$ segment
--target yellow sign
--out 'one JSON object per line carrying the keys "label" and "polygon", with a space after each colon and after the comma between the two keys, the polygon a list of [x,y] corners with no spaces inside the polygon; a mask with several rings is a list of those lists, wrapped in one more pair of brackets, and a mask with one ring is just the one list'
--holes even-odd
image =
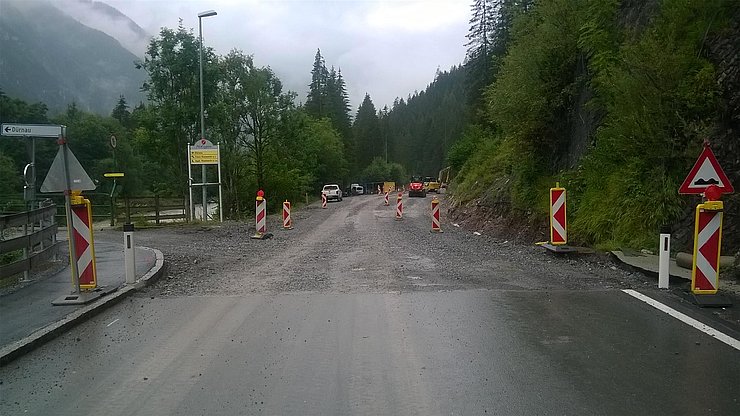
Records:
{"label": "yellow sign", "polygon": [[104,173],[104,177],[109,178],[117,178],[124,177],[124,173],[110,172],[112,173]]}
{"label": "yellow sign", "polygon": [[191,148],[190,153],[190,160],[191,164],[219,164],[218,149],[203,149]]}

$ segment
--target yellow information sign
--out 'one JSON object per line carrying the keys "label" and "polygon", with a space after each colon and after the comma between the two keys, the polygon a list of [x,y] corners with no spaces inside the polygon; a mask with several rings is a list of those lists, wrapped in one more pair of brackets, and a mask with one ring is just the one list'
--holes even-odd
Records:
{"label": "yellow information sign", "polygon": [[190,148],[190,160],[191,164],[218,164],[219,160],[218,149],[206,149]]}

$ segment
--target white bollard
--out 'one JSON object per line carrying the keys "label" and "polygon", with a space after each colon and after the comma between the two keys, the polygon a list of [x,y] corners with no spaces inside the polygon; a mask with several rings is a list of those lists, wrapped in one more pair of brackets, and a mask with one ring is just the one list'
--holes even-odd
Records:
{"label": "white bollard", "polygon": [[669,270],[670,266],[670,231],[669,227],[662,227],[660,235],[659,260],[659,267],[658,288],[663,289],[667,289],[669,286],[669,278],[670,274]]}
{"label": "white bollard", "polygon": [[123,224],[124,238],[124,249],[125,271],[125,276],[126,284],[136,284],[135,258],[135,253],[133,237],[134,225],[130,223]]}

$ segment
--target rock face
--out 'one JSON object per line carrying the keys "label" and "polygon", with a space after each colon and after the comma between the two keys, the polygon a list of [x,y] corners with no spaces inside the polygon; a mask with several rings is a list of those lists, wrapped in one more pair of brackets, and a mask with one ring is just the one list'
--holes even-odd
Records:
{"label": "rock face", "polygon": [[[735,194],[724,196],[725,210],[722,255],[740,256],[740,8],[726,30],[705,39],[703,52],[716,67],[717,81],[722,93],[716,121],[709,138],[714,152],[723,168],[737,190]],[[467,203],[456,202],[457,197],[453,195],[450,202],[450,214],[456,221],[483,229],[487,228],[495,234],[535,241],[547,238],[547,218],[537,213],[516,211],[512,206],[509,195],[510,180],[501,178],[477,200]],[[602,115],[591,106],[586,105],[593,95],[588,82],[580,82],[575,97],[574,105],[569,114],[570,128],[566,133],[568,137],[567,153],[554,155],[550,161],[552,172],[576,168],[587,151],[600,124]],[[645,29],[660,11],[660,2],[656,0],[624,0],[619,5],[618,24],[636,34]],[[681,218],[673,227],[674,232],[672,246],[679,250],[691,251],[693,246],[694,205],[685,210]],[[585,58],[580,58],[576,70],[579,78],[589,76]]]}
{"label": "rock face", "polygon": [[732,18],[732,23],[725,31],[709,41],[710,59],[715,65],[717,73],[717,81],[722,91],[722,111],[719,115],[713,136],[711,140],[713,149],[725,172],[735,187],[736,193],[724,197],[725,207],[725,214],[723,232],[723,254],[740,256],[740,9]]}

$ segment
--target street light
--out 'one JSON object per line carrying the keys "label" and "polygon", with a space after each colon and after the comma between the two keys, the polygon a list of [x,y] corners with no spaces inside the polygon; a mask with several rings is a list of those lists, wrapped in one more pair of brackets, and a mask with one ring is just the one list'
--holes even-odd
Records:
{"label": "street light", "polygon": [[[199,25],[199,38],[200,42],[199,59],[200,100],[200,117],[201,139],[205,139],[204,110],[203,76],[203,47],[202,24],[202,18],[209,17],[217,15],[217,12],[213,10],[209,10],[198,13]],[[206,178],[207,180],[206,171],[206,167],[205,163],[202,167],[202,207],[203,211],[202,218],[203,222],[207,220],[207,197]]]}

